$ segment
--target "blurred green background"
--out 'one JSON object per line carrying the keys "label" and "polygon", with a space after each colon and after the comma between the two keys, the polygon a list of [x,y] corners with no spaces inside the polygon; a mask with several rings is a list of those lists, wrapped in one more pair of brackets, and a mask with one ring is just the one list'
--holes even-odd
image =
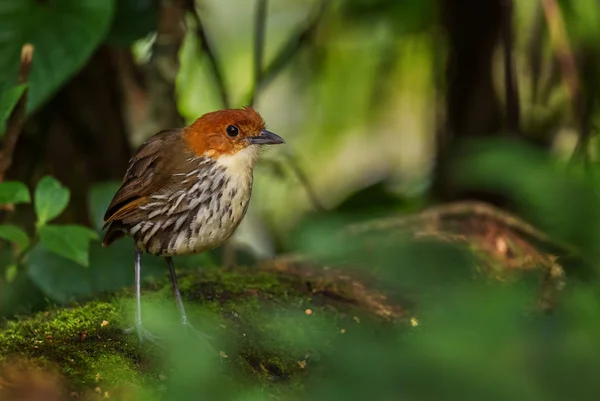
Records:
{"label": "blurred green background", "polygon": [[[263,388],[228,383],[212,360],[189,352],[190,343],[173,348],[169,360],[177,380],[155,399],[203,399],[420,400],[485,399],[510,400],[591,400],[600,398],[600,308],[597,277],[600,237],[597,127],[600,115],[600,3],[593,0],[139,0],[0,0],[0,129],[3,133],[0,160],[0,316],[6,318],[106,296],[133,285],[133,250],[130,238],[105,249],[100,246],[102,217],[136,147],[159,130],[189,124],[205,112],[252,104],[266,120],[268,129],[284,137],[287,145],[266,152],[256,170],[250,211],[230,243],[209,253],[176,259],[178,269],[198,270],[250,264],[282,254],[298,253],[322,262],[368,270],[395,297],[413,296],[420,325],[366,325],[341,337],[333,336],[329,321],[284,326],[276,337],[298,349],[311,348],[319,357],[301,392],[274,394]],[[465,249],[434,241],[422,243],[404,235],[361,235],[351,241],[335,242],[335,233],[352,223],[415,214],[431,206],[464,201],[482,201],[516,215],[542,230],[556,243],[568,244],[576,255],[537,249],[557,257],[566,274],[566,286],[551,313],[531,308],[540,281],[527,276],[510,284],[481,279],[477,262]],[[148,281],[166,276],[163,261],[144,255],[144,276]],[[26,74],[18,61],[25,43],[34,44],[31,70]]]}

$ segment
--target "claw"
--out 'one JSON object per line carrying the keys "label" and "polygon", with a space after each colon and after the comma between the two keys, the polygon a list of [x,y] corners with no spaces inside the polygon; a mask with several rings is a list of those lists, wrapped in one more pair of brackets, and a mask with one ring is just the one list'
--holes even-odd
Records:
{"label": "claw", "polygon": [[152,344],[161,347],[165,346],[161,343],[162,337],[153,334],[147,330],[141,325],[136,325],[131,327],[124,330],[125,333],[130,334],[135,331],[141,344],[146,341]]}
{"label": "claw", "polygon": [[197,329],[190,323],[186,321],[181,323],[183,324],[182,325],[195,334],[206,339],[207,340],[211,340],[214,338],[213,337]]}
{"label": "claw", "polygon": [[219,354],[216,350],[212,345],[209,340],[213,339],[213,337],[197,329],[190,323],[186,321],[182,322],[182,326],[188,331],[199,337],[203,338],[206,342],[206,343],[214,353],[218,355]]}

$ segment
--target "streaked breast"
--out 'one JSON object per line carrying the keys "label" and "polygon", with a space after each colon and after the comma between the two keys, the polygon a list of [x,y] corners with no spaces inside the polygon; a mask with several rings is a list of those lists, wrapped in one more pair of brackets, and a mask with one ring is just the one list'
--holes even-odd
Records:
{"label": "streaked breast", "polygon": [[214,162],[199,162],[200,167],[181,176],[181,189],[152,195],[149,202],[140,208],[148,213],[148,218],[131,228],[130,232],[138,246],[150,253],[163,256],[169,256],[201,252],[219,246],[233,234],[243,218],[247,210],[253,183],[252,167],[242,170],[238,164],[226,159],[224,163]]}

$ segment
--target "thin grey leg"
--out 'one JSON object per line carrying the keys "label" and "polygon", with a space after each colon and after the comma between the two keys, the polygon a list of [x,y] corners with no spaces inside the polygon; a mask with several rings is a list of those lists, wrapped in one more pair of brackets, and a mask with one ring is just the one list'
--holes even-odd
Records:
{"label": "thin grey leg", "polygon": [[171,257],[165,257],[170,273],[172,284],[172,291],[175,298],[180,315],[181,321],[182,324],[187,325],[188,323],[187,315],[183,304],[180,292],[178,286],[178,282],[176,274],[174,269],[174,265]]}
{"label": "thin grey leg", "polygon": [[196,329],[189,323],[182,300],[179,288],[178,287],[178,282],[174,267],[173,262],[171,257],[165,257],[165,259],[169,269],[171,277],[173,294],[175,298],[180,315],[181,323],[185,326],[190,329],[197,334],[209,339],[212,337]]}
{"label": "thin grey leg", "polygon": [[134,328],[138,336],[140,342],[147,340],[156,345],[161,345],[158,341],[159,337],[156,336],[149,332],[144,328],[142,324],[141,305],[141,257],[142,251],[137,249],[135,251],[135,261],[134,265],[135,277],[136,303],[136,307],[135,326],[124,331],[128,332],[132,332]]}
{"label": "thin grey leg", "polygon": [[141,304],[141,251],[137,249],[135,251],[135,278],[136,300],[136,314],[135,323],[138,334],[140,341],[142,341],[141,329],[142,327]]}

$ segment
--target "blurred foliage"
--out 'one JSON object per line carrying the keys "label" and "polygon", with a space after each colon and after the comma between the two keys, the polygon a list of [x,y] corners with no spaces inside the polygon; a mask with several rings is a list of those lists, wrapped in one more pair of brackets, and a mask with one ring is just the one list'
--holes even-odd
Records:
{"label": "blurred foliage", "polygon": [[571,1],[559,0],[560,10],[563,14],[565,19],[565,26],[569,34],[570,39],[579,44],[583,42],[585,44],[595,43],[600,33],[600,10],[597,5],[593,0],[585,0]]}
{"label": "blurred foliage", "polygon": [[[72,225],[52,225],[47,223],[60,215],[67,206],[69,199],[69,190],[65,188],[51,176],[46,176],[40,180],[35,190],[34,199],[34,205],[37,218],[35,228],[31,237],[26,230],[16,225],[10,224],[0,225],[0,237],[13,246],[5,248],[1,251],[11,254],[9,265],[5,266],[4,273],[5,280],[9,284],[15,280],[21,269],[27,271],[33,281],[37,283],[42,288],[47,285],[47,280],[40,279],[39,271],[34,267],[39,263],[36,257],[40,252],[50,252],[77,263],[82,267],[89,267],[89,244],[91,240],[98,239],[97,233],[84,226]],[[0,197],[2,205],[12,205],[20,203],[31,203],[31,198],[27,188],[23,183],[6,181],[0,184]]]}
{"label": "blurred foliage", "polygon": [[83,65],[101,41],[110,25],[113,8],[113,1],[79,0],[65,0],[53,1],[51,5],[42,1],[29,0],[16,2],[4,1],[0,3],[0,69],[5,76],[4,81],[15,82],[18,69],[21,47],[26,43],[32,43],[36,49],[36,61],[33,65],[30,75],[30,86],[28,100],[28,110],[34,110],[45,101],[69,78]]}
{"label": "blurred foliage", "polygon": [[[596,378],[600,370],[598,348],[600,344],[598,317],[600,313],[597,278],[584,282],[570,279],[557,308],[549,314],[541,313],[535,306],[541,281],[526,274],[517,282],[507,283],[483,280],[475,272],[473,261],[464,250],[435,241],[410,240],[388,232],[350,240],[339,233],[344,221],[320,220],[293,236],[301,253],[310,255],[328,265],[344,265],[361,268],[377,276],[392,293],[419,300],[412,311],[419,325],[411,329],[400,326],[387,327],[383,330],[368,326],[356,331],[348,331],[320,361],[324,374],[313,375],[307,382],[308,398],[328,400],[393,399],[429,400],[523,399],[530,400],[596,399],[599,389]],[[597,272],[600,256],[594,246],[598,241],[597,195],[600,183],[577,174],[568,174],[554,161],[538,149],[507,141],[471,144],[467,157],[457,160],[455,174],[465,184],[499,190],[513,200],[524,215],[559,238],[567,240],[585,253],[585,258]]]}
{"label": "blurred foliage", "polygon": [[28,189],[23,183],[16,181],[5,181],[0,184],[0,192],[1,190],[0,201],[4,204],[8,204],[31,203],[31,197]]}
{"label": "blurred foliage", "polygon": [[406,34],[419,33],[435,25],[435,15],[436,5],[434,1],[430,0],[407,0],[400,2],[385,0],[355,0],[341,3],[341,16],[351,21],[366,24],[372,24],[373,21],[384,22],[388,24],[395,30],[398,35]]}
{"label": "blurred foliage", "polygon": [[466,144],[461,160],[456,166],[462,184],[490,190],[504,194],[515,203],[526,219],[558,239],[568,243],[577,244],[588,260],[594,260],[598,257],[597,244],[600,239],[600,217],[598,191],[598,181],[593,176],[585,175],[576,170],[565,170],[564,163],[559,163],[545,152],[538,149],[522,146],[512,141],[498,140]]}
{"label": "blurred foliage", "polygon": [[6,128],[6,123],[10,115],[10,113],[16,105],[18,101],[27,86],[24,84],[20,85],[8,87],[5,85],[0,86],[0,132],[4,133]]}
{"label": "blurred foliage", "polygon": [[[170,325],[168,352],[155,362],[172,379],[156,393],[149,387],[136,390],[137,400],[259,399],[364,400],[481,400],[596,400],[600,391],[600,309],[597,274],[580,281],[567,272],[567,284],[553,313],[543,314],[536,308],[540,279],[525,273],[518,282],[500,282],[483,278],[469,250],[438,241],[414,241],[404,234],[383,233],[350,239],[340,235],[350,221],[412,212],[427,204],[427,173],[434,155],[438,96],[445,86],[436,81],[443,67],[443,41],[437,42],[440,6],[432,1],[363,0],[330,2],[293,0],[270,3],[264,71],[275,72],[261,88],[257,101],[271,128],[286,138],[329,210],[311,215],[312,206],[297,180],[258,174],[251,212],[270,210],[267,230],[278,241],[279,251],[295,251],[328,265],[343,266],[373,275],[393,300],[405,301],[414,324],[384,324],[365,321],[341,333],[327,318],[306,314],[302,305],[283,305],[277,313],[243,316],[262,328],[257,339],[297,356],[306,376],[299,388],[249,382],[223,373],[223,360]],[[94,183],[87,199],[91,227],[54,223],[70,202],[70,190],[51,176],[44,176],[33,189],[18,181],[0,182],[0,202],[5,218],[0,226],[0,315],[8,317],[58,304],[92,299],[133,284],[133,250],[129,238],[104,249],[99,242],[104,212],[119,183]],[[0,132],[24,88],[14,86],[21,46],[28,41],[36,46],[29,85],[28,112],[35,112],[81,69],[100,46],[115,45],[121,48],[152,42],[159,14],[158,0],[21,0],[0,3]],[[519,141],[492,140],[466,143],[452,168],[458,185],[503,194],[522,216],[557,239],[575,246],[590,270],[598,272],[600,228],[597,152],[588,142],[591,166],[573,161],[570,170],[558,155],[570,154],[572,147],[534,148]],[[566,48],[576,54],[583,95],[598,99],[600,6],[594,0],[558,1],[567,36],[552,44],[546,29],[536,47],[539,59],[519,70],[518,82],[544,81],[548,96],[538,105],[535,90],[522,86],[524,125],[540,127],[549,144],[556,133],[578,127],[579,109],[572,115],[554,52]],[[233,105],[245,101],[254,87],[252,30],[254,2],[199,1],[198,9],[221,63],[225,86]],[[180,53],[181,68],[177,77],[178,109],[189,121],[205,111],[223,107],[204,46],[194,30],[189,30]],[[514,2],[517,21],[517,65],[521,66],[537,7],[528,2]],[[177,268],[212,267],[223,264],[221,253],[177,258]],[[166,273],[162,259],[143,256],[143,279],[162,277]],[[11,208],[30,209],[35,224],[12,220]],[[114,367],[125,365],[129,372],[141,367],[113,360],[100,369],[110,375]],[[150,312],[156,323],[171,322],[159,312]],[[599,121],[596,101],[589,120]],[[248,235],[255,241],[258,229]],[[259,366],[265,377],[270,370]]]}
{"label": "blurred foliage", "polygon": [[21,48],[26,42],[35,45],[36,53],[30,77],[30,86],[27,111],[34,111],[50,97],[85,64],[88,59],[104,41],[124,45],[128,45],[152,32],[157,26],[157,0],[110,0],[106,1],[90,0],[54,0],[50,2],[33,0],[15,2],[7,1],[0,2],[0,71],[0,84],[14,83],[16,79]]}
{"label": "blurred foliage", "polygon": [[113,22],[107,38],[108,42],[123,45],[129,45],[151,33],[156,29],[158,18],[158,0],[121,0],[115,2],[115,8]]}

